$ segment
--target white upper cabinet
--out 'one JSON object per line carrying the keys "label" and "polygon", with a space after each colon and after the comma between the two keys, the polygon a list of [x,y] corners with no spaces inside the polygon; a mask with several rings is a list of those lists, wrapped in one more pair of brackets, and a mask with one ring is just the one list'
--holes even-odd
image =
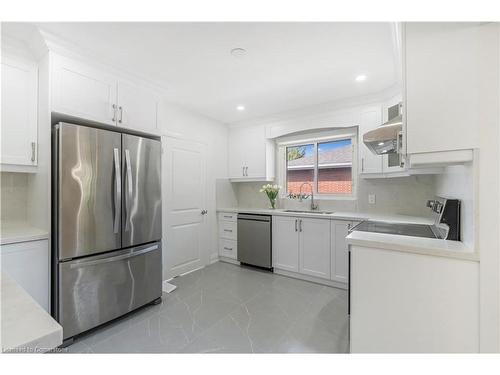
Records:
{"label": "white upper cabinet", "polygon": [[383,169],[383,157],[375,154],[363,143],[363,136],[365,133],[374,129],[382,124],[382,115],[380,107],[373,107],[362,112],[361,115],[359,129],[359,168],[360,174],[375,173],[382,173]]}
{"label": "white upper cabinet", "polygon": [[157,112],[159,97],[153,92],[131,83],[123,81],[118,82],[117,101],[117,125],[120,126],[130,127],[135,129],[147,131],[154,131],[157,127]]}
{"label": "white upper cabinet", "polygon": [[229,132],[228,147],[228,166],[230,179],[235,180],[243,181],[247,180],[252,181],[269,181],[274,179],[274,151],[275,149],[273,141],[265,138],[265,126],[249,126],[251,127],[231,128]]}
{"label": "white upper cabinet", "polygon": [[[488,38],[484,38],[488,25],[469,23],[406,23],[404,33],[404,62],[406,97],[406,150],[412,165],[421,158],[429,163],[442,161],[446,162],[447,156],[460,155],[456,151],[478,147],[479,134],[481,74],[488,74],[482,67],[483,54],[481,48],[487,49]],[[435,153],[435,159],[425,153]]]}
{"label": "white upper cabinet", "polygon": [[1,148],[0,161],[2,168],[6,165],[31,166],[37,166],[37,109],[38,69],[36,63],[24,58],[7,55],[3,52],[1,64]]}
{"label": "white upper cabinet", "polygon": [[69,115],[106,124],[115,125],[117,112],[116,105],[118,79],[112,75],[97,69],[91,67],[77,61],[56,55],[52,55],[52,111]]}
{"label": "white upper cabinet", "polygon": [[128,80],[78,61],[61,56],[52,54],[52,111],[110,125],[116,125],[144,131],[155,131],[157,127],[157,114],[159,99],[159,95],[145,86],[136,84]]}
{"label": "white upper cabinet", "polygon": [[330,224],[329,220],[319,219],[299,218],[299,230],[300,234],[299,238],[300,266],[299,272],[304,274],[321,278],[330,279],[330,256],[331,250],[330,245]]}

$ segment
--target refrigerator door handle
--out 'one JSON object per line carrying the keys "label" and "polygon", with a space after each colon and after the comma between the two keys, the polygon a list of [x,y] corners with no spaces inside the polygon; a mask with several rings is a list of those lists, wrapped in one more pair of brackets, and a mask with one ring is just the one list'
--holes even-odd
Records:
{"label": "refrigerator door handle", "polygon": [[114,205],[115,213],[114,217],[113,228],[114,233],[119,233],[120,228],[119,227],[120,218],[121,214],[121,175],[119,149],[114,147],[114,156],[115,178],[115,184]]}
{"label": "refrigerator door handle", "polygon": [[126,179],[126,189],[125,206],[126,212],[125,231],[128,231],[130,228],[130,208],[129,206],[132,199],[133,190],[133,186],[131,166],[130,156],[130,152],[127,148],[125,151],[125,157]]}
{"label": "refrigerator door handle", "polygon": [[140,250],[134,251],[132,250],[124,254],[119,255],[110,257],[86,261],[78,261],[70,265],[71,269],[99,264],[103,264],[116,261],[130,258],[150,252],[158,249],[158,245],[153,245],[146,248]]}

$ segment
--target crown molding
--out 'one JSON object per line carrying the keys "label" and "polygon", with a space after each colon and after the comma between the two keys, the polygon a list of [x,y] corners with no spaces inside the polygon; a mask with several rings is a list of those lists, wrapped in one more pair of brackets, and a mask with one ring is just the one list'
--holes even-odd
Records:
{"label": "crown molding", "polygon": [[337,113],[343,111],[348,111],[357,107],[375,105],[380,105],[386,101],[391,99],[396,96],[401,94],[401,86],[396,84],[381,91],[363,96],[349,98],[327,102],[312,106],[305,107],[248,120],[228,124],[229,128],[234,128],[255,126],[264,125],[273,125],[293,120],[300,119],[309,120],[320,117],[325,117],[332,113]]}

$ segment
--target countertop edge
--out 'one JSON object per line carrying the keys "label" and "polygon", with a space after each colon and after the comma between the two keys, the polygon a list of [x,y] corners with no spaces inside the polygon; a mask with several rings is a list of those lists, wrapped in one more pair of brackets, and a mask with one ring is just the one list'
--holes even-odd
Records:
{"label": "countertop edge", "polygon": [[[405,243],[404,238],[398,239],[399,241],[395,242],[382,239],[383,238],[378,239],[370,238],[368,239],[352,238],[350,234],[346,239],[349,246],[353,246],[366,247],[399,252],[433,256],[479,262],[479,254],[468,249],[463,244],[463,249],[459,250],[451,250],[435,247],[430,247],[427,245],[417,245],[409,243]],[[390,235],[393,239],[396,237],[403,237],[405,236]],[[447,241],[445,240],[434,240],[437,241]]]}

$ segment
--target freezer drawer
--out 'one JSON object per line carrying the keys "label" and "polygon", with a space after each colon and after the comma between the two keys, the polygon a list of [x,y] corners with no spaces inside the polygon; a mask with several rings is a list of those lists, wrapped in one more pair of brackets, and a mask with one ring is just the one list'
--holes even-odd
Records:
{"label": "freezer drawer", "polygon": [[161,284],[162,280],[161,269],[161,246],[159,242],[133,248],[61,263],[59,265],[59,321],[63,328],[63,338],[66,339],[102,324],[161,297]]}

